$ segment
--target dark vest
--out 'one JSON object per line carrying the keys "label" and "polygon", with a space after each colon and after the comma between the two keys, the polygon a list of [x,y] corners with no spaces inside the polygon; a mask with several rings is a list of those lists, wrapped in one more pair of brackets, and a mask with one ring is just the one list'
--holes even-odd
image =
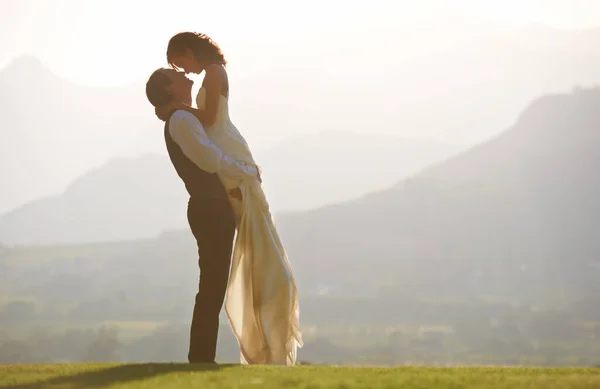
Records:
{"label": "dark vest", "polygon": [[190,196],[190,200],[199,203],[215,204],[214,202],[228,204],[228,199],[226,191],[217,174],[215,173],[209,173],[199,168],[188,158],[185,155],[177,143],[174,142],[169,131],[169,120],[167,120],[165,126],[164,133],[168,154],[177,173],[184,183],[187,191]]}

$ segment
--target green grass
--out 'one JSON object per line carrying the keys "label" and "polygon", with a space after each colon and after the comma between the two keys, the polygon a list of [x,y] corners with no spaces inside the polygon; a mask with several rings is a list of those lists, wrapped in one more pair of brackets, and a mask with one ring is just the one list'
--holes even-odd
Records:
{"label": "green grass", "polygon": [[362,367],[300,366],[291,368],[277,367],[226,365],[214,368],[199,365],[179,364],[54,364],[50,365],[0,365],[0,389],[40,389],[111,388],[115,389],[212,388],[258,388],[262,389],[297,388],[313,389],[326,388],[344,389],[415,388],[425,389],[482,388],[500,388],[507,389],[530,388],[550,389],[575,388],[589,389],[600,388],[600,369],[596,368],[513,368],[463,367],[441,368],[415,367],[382,368]]}

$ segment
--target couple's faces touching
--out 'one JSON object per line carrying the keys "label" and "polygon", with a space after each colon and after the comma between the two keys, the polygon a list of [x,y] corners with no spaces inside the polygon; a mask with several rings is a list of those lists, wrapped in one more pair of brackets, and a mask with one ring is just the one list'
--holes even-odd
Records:
{"label": "couple's faces touching", "polygon": [[161,71],[170,78],[171,82],[168,87],[169,92],[178,100],[182,101],[188,99],[190,95],[193,82],[186,76],[184,72],[179,71],[172,69],[165,69]]}
{"label": "couple's faces touching", "polygon": [[191,50],[187,49],[182,53],[177,55],[172,58],[171,63],[176,67],[183,70],[187,74],[191,73],[196,74],[200,74],[204,69],[204,65],[196,60]]}

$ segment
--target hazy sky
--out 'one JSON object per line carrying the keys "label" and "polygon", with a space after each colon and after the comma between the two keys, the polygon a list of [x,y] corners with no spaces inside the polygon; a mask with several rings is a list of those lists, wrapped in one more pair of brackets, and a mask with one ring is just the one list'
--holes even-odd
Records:
{"label": "hazy sky", "polygon": [[[40,153],[31,155],[32,164],[42,161],[54,174],[30,180],[40,186],[15,195],[5,210],[22,202],[61,190],[72,180],[113,157],[149,151],[165,153],[162,133],[147,131],[161,126],[143,95],[143,83],[154,69],[165,64],[165,50],[169,38],[178,31],[204,31],[220,44],[229,62],[228,71],[233,92],[230,103],[235,121],[254,151],[270,149],[293,138],[332,130],[377,134],[454,143],[467,147],[487,139],[510,127],[520,111],[533,99],[550,92],[570,90],[574,85],[597,85],[600,81],[600,56],[595,49],[597,34],[550,33],[546,30],[508,28],[504,25],[540,25],[570,29],[600,27],[600,0],[305,0],[298,2],[267,0],[157,1],[129,0],[0,0],[0,69],[18,55],[33,55],[58,75],[80,84],[100,86],[136,83],[118,92],[137,93],[138,98],[116,97],[110,102],[122,109],[122,121],[111,119],[112,112],[101,117],[109,123],[103,127],[32,128],[39,140],[50,135],[61,145],[79,138],[76,157],[66,159],[61,151],[39,143]],[[48,94],[35,95],[43,85],[22,83],[23,95],[37,103]],[[88,115],[106,109],[90,101]],[[13,118],[10,106],[5,104],[5,118]],[[512,35],[497,39],[496,33]],[[113,142],[117,133],[121,142]],[[549,59],[554,66],[544,66]],[[15,182],[22,182],[19,172]]]}
{"label": "hazy sky", "polygon": [[379,45],[383,48],[418,29],[421,33],[410,36],[408,51],[428,45],[419,45],[428,33],[422,29],[464,22],[492,22],[502,24],[526,24],[535,23],[568,28],[582,28],[600,25],[600,0],[425,0],[413,1],[391,0],[346,1],[336,0],[305,0],[301,2],[289,2],[270,0],[166,1],[158,2],[126,0],[0,0],[0,66],[4,66],[14,56],[27,52],[38,57],[55,72],[78,83],[100,85],[125,83],[144,79],[150,71],[164,63],[164,50],[169,37],[178,31],[189,30],[207,32],[220,44],[229,59],[234,78],[275,67],[298,66],[319,60],[319,53],[337,51],[367,44]]}

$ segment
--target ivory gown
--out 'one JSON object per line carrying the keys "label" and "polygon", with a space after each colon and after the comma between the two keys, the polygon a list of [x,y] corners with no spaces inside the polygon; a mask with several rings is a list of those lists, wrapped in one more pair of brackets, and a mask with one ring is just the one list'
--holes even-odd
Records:
{"label": "ivory gown", "polygon": [[[237,223],[237,233],[233,252],[230,276],[225,301],[225,310],[234,334],[240,345],[242,364],[273,364],[290,366],[296,364],[297,348],[303,345],[299,322],[299,306],[296,286],[291,267],[271,216],[268,203],[258,178],[244,180],[241,184],[238,180],[219,175],[226,189],[240,188],[244,200],[230,199]],[[245,164],[256,166],[246,141],[230,120],[227,98],[221,95],[216,121],[211,127],[206,128],[206,133],[213,143],[225,154]],[[201,87],[196,98],[197,108],[204,109],[206,89]]]}

